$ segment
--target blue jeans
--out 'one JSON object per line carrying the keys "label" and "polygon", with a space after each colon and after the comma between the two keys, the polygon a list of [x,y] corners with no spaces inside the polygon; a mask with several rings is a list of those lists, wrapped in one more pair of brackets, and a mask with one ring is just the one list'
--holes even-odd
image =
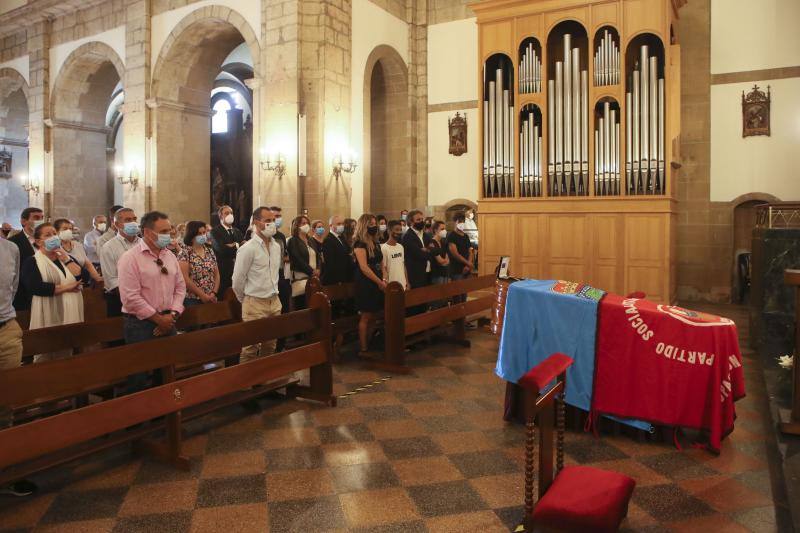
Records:
{"label": "blue jeans", "polygon": [[[156,328],[156,324],[148,320],[140,320],[134,316],[126,315],[124,319],[124,336],[125,344],[131,344],[148,341],[158,338],[153,334]],[[151,372],[144,372],[131,375],[127,377],[126,390],[128,394],[143,390],[148,387],[150,379]],[[160,385],[162,382],[160,370],[156,370],[153,374],[153,385]],[[172,336],[176,334],[174,327],[171,332],[163,336]]]}
{"label": "blue jeans", "polygon": [[[450,279],[446,276],[431,276],[431,284],[434,285],[446,284]],[[430,304],[431,310],[439,309],[447,306],[448,303],[447,300],[438,300]]]}
{"label": "blue jeans", "polygon": [[[462,273],[454,274],[456,273],[450,273],[450,281],[456,281],[466,279],[468,276]],[[461,295],[457,295],[452,298],[452,302],[455,304],[462,303],[466,301],[466,293]]]}

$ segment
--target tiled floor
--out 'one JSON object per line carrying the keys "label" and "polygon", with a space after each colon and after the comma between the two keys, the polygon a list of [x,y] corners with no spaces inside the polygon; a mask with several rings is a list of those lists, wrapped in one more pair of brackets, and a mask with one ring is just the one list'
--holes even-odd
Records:
{"label": "tiled floor", "polygon": [[[192,423],[185,451],[191,456],[191,472],[179,472],[146,459],[134,459],[123,448],[38,477],[43,493],[28,500],[0,500],[0,530],[80,532],[281,531],[484,532],[512,530],[522,520],[522,428],[501,421],[504,384],[492,374],[498,341],[484,332],[471,332],[472,349],[438,345],[408,355],[414,368],[411,376],[397,376],[341,400],[338,408],[325,408],[302,402],[264,401],[263,413],[248,416],[236,407]],[[600,439],[571,431],[566,436],[567,463],[589,464],[629,474],[638,481],[624,529],[631,531],[780,531],[786,510],[774,462],[776,455],[758,359],[744,351],[748,396],[737,404],[739,419],[719,458],[691,447],[678,452],[672,445],[643,442],[624,436],[605,435]],[[336,369],[336,391],[339,395],[385,376],[352,364]],[[722,312],[741,322],[741,309],[727,308]]]}

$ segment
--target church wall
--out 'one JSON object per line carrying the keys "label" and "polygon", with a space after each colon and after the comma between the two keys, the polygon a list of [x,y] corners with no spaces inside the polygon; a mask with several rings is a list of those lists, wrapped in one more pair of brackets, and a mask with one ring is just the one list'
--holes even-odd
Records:
{"label": "church wall", "polygon": [[50,49],[50,69],[49,74],[50,86],[53,87],[64,63],[73,51],[85,44],[91,42],[100,42],[108,45],[113,49],[124,64],[126,56],[125,51],[125,26],[119,26],[117,27],[97,34],[91,35],[57,45],[52,45]]}
{"label": "church wall", "polygon": [[[442,213],[444,205],[455,199],[466,199],[477,203],[478,193],[475,177],[479,154],[477,99],[478,68],[477,63],[477,28],[474,17],[461,20],[428,26],[428,202],[439,217]],[[448,118],[454,117],[457,112],[467,117],[467,152],[459,157],[448,153],[449,141]]]}
{"label": "church wall", "polygon": [[29,67],[29,56],[26,54],[4,62],[0,62],[0,69],[5,68],[9,68],[14,70],[20,74],[25,79],[26,83],[30,84]]}
{"label": "church wall", "polygon": [[[352,68],[350,142],[360,161],[364,160],[365,149],[364,134],[364,92],[367,60],[374,49],[381,45],[391,46],[408,65],[409,60],[409,34],[408,25],[401,19],[376,5],[369,0],[352,0]],[[364,175],[364,166],[362,163],[349,178],[352,184],[351,199],[351,216],[356,218],[364,212],[365,204],[369,204],[369,196],[365,198]]]}
{"label": "church wall", "polygon": [[0,0],[0,15],[11,10],[24,6],[27,2],[27,0]]}

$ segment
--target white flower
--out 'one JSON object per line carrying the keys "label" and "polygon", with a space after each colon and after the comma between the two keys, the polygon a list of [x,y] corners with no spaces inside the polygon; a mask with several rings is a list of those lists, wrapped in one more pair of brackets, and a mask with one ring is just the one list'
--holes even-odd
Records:
{"label": "white flower", "polygon": [[790,370],[792,369],[794,364],[794,360],[792,355],[784,355],[777,358],[779,366],[785,369]]}

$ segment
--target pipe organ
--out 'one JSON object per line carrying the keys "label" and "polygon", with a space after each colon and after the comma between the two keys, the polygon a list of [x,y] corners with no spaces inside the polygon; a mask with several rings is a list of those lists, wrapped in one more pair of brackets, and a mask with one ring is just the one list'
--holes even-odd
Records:
{"label": "pipe organ", "polygon": [[488,125],[484,129],[483,141],[484,151],[483,189],[485,197],[513,197],[515,169],[514,160],[515,149],[514,142],[515,137],[514,118],[516,114],[514,104],[513,74],[509,62],[499,57],[493,63],[493,68],[485,68],[484,75],[483,124]]}
{"label": "pipe organ", "polygon": [[573,280],[618,293],[643,291],[652,299],[667,302],[675,298],[675,239],[678,160],[677,148],[680,129],[680,51],[674,26],[680,7],[688,0],[576,0],[565,6],[538,0],[481,0],[470,5],[477,16],[481,73],[479,91],[482,108],[478,223],[482,233],[481,270],[492,271],[501,256],[510,255],[516,276]]}

